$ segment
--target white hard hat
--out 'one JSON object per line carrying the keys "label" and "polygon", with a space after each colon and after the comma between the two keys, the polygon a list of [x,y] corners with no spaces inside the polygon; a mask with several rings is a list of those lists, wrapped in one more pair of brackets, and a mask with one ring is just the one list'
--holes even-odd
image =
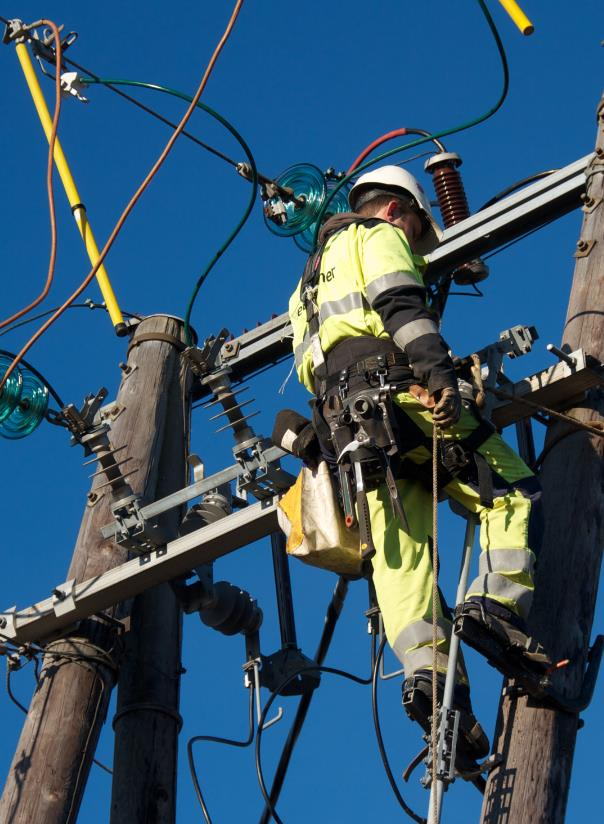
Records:
{"label": "white hard hat", "polygon": [[429,200],[422,186],[413,175],[396,165],[387,165],[365,173],[358,179],[351,189],[348,196],[350,206],[353,211],[360,205],[361,195],[374,189],[381,189],[396,196],[398,192],[405,194],[414,199],[420,211],[426,220],[427,228],[415,245],[415,251],[421,255],[425,255],[436,249],[442,238],[442,230],[433,217]]}

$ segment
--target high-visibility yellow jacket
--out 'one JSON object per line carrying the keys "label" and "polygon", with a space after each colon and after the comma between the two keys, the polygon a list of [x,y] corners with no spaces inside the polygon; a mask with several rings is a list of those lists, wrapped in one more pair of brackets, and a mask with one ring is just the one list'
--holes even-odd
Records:
{"label": "high-visibility yellow jacket", "polygon": [[[446,344],[439,333],[435,318],[427,306],[427,294],[422,275],[425,264],[424,258],[414,255],[402,230],[383,220],[358,217],[358,221],[336,231],[328,239],[322,255],[315,298],[319,313],[320,328],[319,335],[322,352],[326,353],[349,338],[368,336],[380,339],[391,339],[407,356],[414,381],[427,387],[431,394],[447,386],[456,386],[456,380]],[[289,313],[293,328],[293,344],[298,377],[311,393],[315,392],[313,358],[305,306],[300,294],[301,280],[289,301]],[[329,233],[331,220],[337,228],[345,216],[337,215],[325,224],[324,231]]]}

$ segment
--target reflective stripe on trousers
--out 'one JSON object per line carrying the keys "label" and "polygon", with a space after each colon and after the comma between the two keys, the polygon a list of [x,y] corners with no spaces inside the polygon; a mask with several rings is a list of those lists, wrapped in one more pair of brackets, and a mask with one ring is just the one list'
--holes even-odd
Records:
{"label": "reflective stripe on trousers", "polygon": [[[377,552],[372,560],[374,584],[388,640],[405,669],[407,677],[417,669],[431,669],[432,571],[429,537],[432,530],[432,494],[418,482],[404,478],[397,482],[410,526],[410,535],[404,532],[393,516],[385,484],[368,494],[373,537]],[[480,517],[480,541],[482,550],[479,562],[479,573],[470,586],[467,595],[489,597],[527,618],[533,594],[532,572],[536,555],[527,546],[531,520],[539,504],[539,490],[530,495],[523,493],[520,481],[533,478],[529,469],[499,435],[493,434],[479,449],[496,475],[493,509],[482,507],[477,487],[455,479],[445,488],[447,493]],[[432,434],[432,415],[408,393],[401,393],[395,400],[426,434]],[[444,432],[446,439],[460,439],[468,436],[478,423],[465,409],[459,423]],[[448,636],[439,640],[439,669],[447,664]],[[429,452],[422,446],[408,454],[419,463],[430,459]],[[428,628],[428,646],[414,640],[423,625]],[[458,547],[441,547],[441,553],[455,551],[457,558],[461,550],[461,536]],[[438,615],[441,632],[447,623],[439,602]]]}

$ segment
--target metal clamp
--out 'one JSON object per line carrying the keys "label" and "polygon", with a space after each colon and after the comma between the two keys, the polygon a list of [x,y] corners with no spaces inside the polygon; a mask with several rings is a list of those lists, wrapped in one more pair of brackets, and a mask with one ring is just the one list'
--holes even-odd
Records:
{"label": "metal clamp", "polygon": [[133,494],[126,497],[117,502],[112,508],[112,513],[115,519],[115,539],[118,544],[132,550],[140,552],[147,552],[165,544],[168,539],[164,531],[159,528],[157,524],[145,519],[141,512],[142,502],[139,496]]}

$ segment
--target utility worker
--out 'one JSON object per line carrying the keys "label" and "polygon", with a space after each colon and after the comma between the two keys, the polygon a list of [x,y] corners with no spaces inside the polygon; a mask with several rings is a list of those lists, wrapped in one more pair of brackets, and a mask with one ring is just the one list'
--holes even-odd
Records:
{"label": "utility worker", "polygon": [[[405,530],[389,501],[386,484],[378,482],[367,493],[372,535],[376,553],[371,561],[374,585],[388,641],[404,668],[403,703],[408,714],[428,730],[431,707],[432,681],[432,595],[433,573],[431,562],[432,492],[417,477],[430,468],[433,422],[438,426],[445,445],[455,442],[471,450],[475,459],[462,474],[450,478],[443,491],[481,519],[479,575],[471,582],[461,612],[471,616],[491,645],[494,641],[515,654],[529,670],[542,671],[549,662],[541,647],[528,636],[525,623],[533,596],[533,571],[540,530],[540,488],[532,472],[491,427],[462,403],[453,364],[438,326],[438,320],[427,307],[427,294],[422,275],[426,255],[439,244],[442,233],[432,215],[426,193],[411,173],[391,164],[362,175],[348,194],[352,212],[331,216],[321,229],[318,250],[309,259],[305,272],[289,302],[296,370],[301,383],[317,398],[314,418],[326,458],[337,458],[326,427],[321,425],[331,396],[344,398],[385,380],[393,388],[392,397],[401,453],[396,484],[408,521]],[[461,660],[454,703],[461,712],[457,766],[460,770],[489,751],[488,739],[472,713],[467,677]],[[438,608],[438,689],[442,696],[452,624],[447,607],[440,598]],[[485,470],[491,491],[484,493]]]}

